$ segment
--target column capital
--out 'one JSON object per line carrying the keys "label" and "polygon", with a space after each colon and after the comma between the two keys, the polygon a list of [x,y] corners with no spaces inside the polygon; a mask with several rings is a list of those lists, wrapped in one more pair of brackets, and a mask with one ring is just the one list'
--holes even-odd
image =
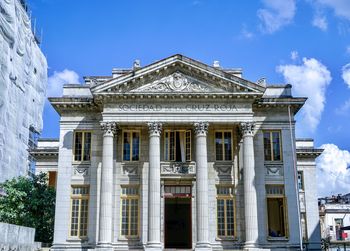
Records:
{"label": "column capital", "polygon": [[242,122],[240,125],[240,129],[242,133],[243,136],[253,136],[254,132],[255,124],[252,122]]}
{"label": "column capital", "polygon": [[112,136],[116,135],[119,129],[119,125],[115,122],[102,122],[100,123],[101,127],[102,132],[103,130],[104,136]]}
{"label": "column capital", "polygon": [[147,124],[148,126],[150,135],[155,135],[160,136],[162,129],[162,123],[160,122],[148,122]]}
{"label": "column capital", "polygon": [[206,135],[208,131],[209,123],[207,122],[196,122],[192,125],[194,126],[194,131],[196,135],[196,136],[200,136],[202,135],[206,136]]}

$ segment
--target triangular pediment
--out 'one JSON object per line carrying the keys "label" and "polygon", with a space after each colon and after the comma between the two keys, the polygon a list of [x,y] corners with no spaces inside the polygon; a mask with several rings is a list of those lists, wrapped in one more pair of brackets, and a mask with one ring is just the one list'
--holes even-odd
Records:
{"label": "triangular pediment", "polygon": [[159,93],[249,93],[262,94],[266,88],[258,84],[251,82],[218,69],[180,55],[175,55],[126,74],[107,81],[92,88],[93,95],[104,94],[123,94],[132,93],[136,94]]}

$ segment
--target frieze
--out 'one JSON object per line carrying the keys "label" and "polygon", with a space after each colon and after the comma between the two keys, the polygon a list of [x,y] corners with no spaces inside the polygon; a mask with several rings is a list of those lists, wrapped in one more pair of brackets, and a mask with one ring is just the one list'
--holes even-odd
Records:
{"label": "frieze", "polygon": [[247,104],[239,104],[217,103],[199,103],[195,104],[177,103],[173,103],[169,102],[167,103],[129,103],[119,104],[115,106],[106,109],[110,109],[116,112],[134,112],[132,113],[139,112],[170,112],[168,113],[185,112],[199,113],[206,112],[234,112],[232,113],[239,112],[251,112],[251,105]]}

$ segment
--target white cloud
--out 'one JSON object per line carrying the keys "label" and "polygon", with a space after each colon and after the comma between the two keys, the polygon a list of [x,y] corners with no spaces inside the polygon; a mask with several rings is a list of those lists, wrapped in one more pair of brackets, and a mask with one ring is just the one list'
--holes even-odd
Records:
{"label": "white cloud", "polygon": [[346,150],[340,150],[337,145],[331,144],[325,144],[320,147],[324,149],[323,154],[317,158],[317,170],[318,196],[328,196],[339,193],[344,194],[350,192],[350,152]]}
{"label": "white cloud", "polygon": [[337,17],[344,18],[350,20],[350,1],[348,0],[316,0],[315,3],[319,4],[319,5],[327,7],[332,9]]}
{"label": "white cloud", "polygon": [[350,113],[350,99],[348,99],[341,107],[336,109],[336,113],[340,115],[349,115]]}
{"label": "white cloud", "polygon": [[48,79],[48,83],[47,96],[50,97],[55,97],[60,96],[62,95],[63,87],[64,84],[78,84],[79,82],[79,75],[75,72],[71,70],[65,69],[64,70],[59,72],[55,71],[54,72]]}
{"label": "white cloud", "polygon": [[323,112],[326,99],[325,95],[327,86],[331,83],[331,75],[326,66],[314,58],[306,59],[308,58],[303,58],[303,63],[300,65],[293,64],[289,65],[281,65],[277,67],[277,71],[283,74],[285,81],[293,85],[293,91],[295,96],[309,97],[301,111],[302,120],[298,123],[303,132],[314,132],[321,118],[322,112]]}
{"label": "white cloud", "polygon": [[342,68],[342,77],[344,81],[348,86],[350,89],[350,63],[345,65]]}
{"label": "white cloud", "polygon": [[294,61],[298,59],[299,57],[298,52],[296,51],[292,51],[291,54],[291,59]]}
{"label": "white cloud", "polygon": [[265,8],[258,10],[257,14],[262,23],[261,26],[262,31],[268,33],[273,33],[278,30],[292,22],[294,18],[296,10],[296,4],[295,0],[263,0]]}
{"label": "white cloud", "polygon": [[346,53],[349,54],[350,54],[350,45],[346,47]]}
{"label": "white cloud", "polygon": [[312,25],[322,30],[322,31],[326,31],[328,28],[328,24],[327,20],[325,16],[317,15],[315,15],[312,22]]}
{"label": "white cloud", "polygon": [[250,32],[247,28],[245,24],[243,24],[241,32],[241,37],[248,39],[252,39],[254,37],[254,33]]}

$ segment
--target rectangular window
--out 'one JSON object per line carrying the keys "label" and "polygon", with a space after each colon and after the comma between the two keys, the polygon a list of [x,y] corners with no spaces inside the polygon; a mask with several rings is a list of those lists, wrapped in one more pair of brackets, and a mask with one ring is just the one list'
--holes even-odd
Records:
{"label": "rectangular window", "polygon": [[220,237],[233,237],[235,233],[234,231],[235,217],[235,210],[234,203],[233,188],[231,187],[218,186],[217,189],[217,236]]}
{"label": "rectangular window", "polygon": [[343,227],[343,219],[341,218],[336,218],[334,219],[335,223],[336,239],[337,240],[343,240],[342,232],[341,228]]}
{"label": "rectangular window", "polygon": [[189,130],[167,130],[164,134],[164,148],[165,160],[168,161],[173,161],[182,162],[191,161],[191,131]]}
{"label": "rectangular window", "polygon": [[225,160],[227,161],[232,160],[232,135],[231,131],[218,131],[216,132],[215,133],[215,142],[216,156],[216,160],[220,161]]}
{"label": "rectangular window", "polygon": [[88,213],[89,191],[89,187],[87,186],[72,186],[71,191],[71,215],[70,232],[70,236],[73,237],[79,237],[77,238],[87,237],[88,223]]}
{"label": "rectangular window", "polygon": [[137,237],[138,235],[139,223],[139,188],[137,187],[125,186],[121,188],[121,235],[127,237]]}
{"label": "rectangular window", "polygon": [[286,205],[284,193],[284,185],[266,185],[267,204],[268,220],[268,237],[287,237],[286,209]]}
{"label": "rectangular window", "polygon": [[123,134],[123,160],[126,161],[139,161],[140,159],[140,155],[139,157],[140,151],[140,132],[138,131],[124,131]]}
{"label": "rectangular window", "polygon": [[91,155],[91,132],[79,131],[75,131],[74,134],[74,161],[90,161]]}
{"label": "rectangular window", "polygon": [[264,151],[265,161],[280,161],[282,160],[281,151],[281,142],[280,131],[264,131],[263,136],[264,134]]}
{"label": "rectangular window", "polygon": [[303,173],[302,171],[298,171],[298,178],[297,176],[298,180],[298,189],[300,190],[304,190],[303,174]]}
{"label": "rectangular window", "polygon": [[302,233],[303,241],[307,241],[308,240],[307,231],[306,213],[300,213],[301,221]]}

